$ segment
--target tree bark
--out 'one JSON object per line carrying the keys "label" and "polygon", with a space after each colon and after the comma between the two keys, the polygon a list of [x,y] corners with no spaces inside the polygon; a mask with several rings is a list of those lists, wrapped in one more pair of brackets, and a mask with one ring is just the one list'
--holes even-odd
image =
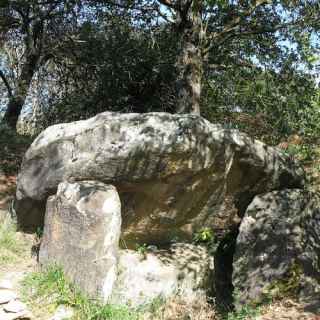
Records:
{"label": "tree bark", "polygon": [[31,83],[33,77],[36,71],[39,60],[39,55],[31,53],[26,56],[26,60],[22,67],[21,73],[17,81],[17,84],[13,91],[12,95],[9,99],[6,110],[3,120],[4,123],[8,124],[11,128],[16,129],[17,122],[23,106],[25,102]]}
{"label": "tree bark", "polygon": [[201,84],[203,63],[202,58],[201,42],[202,28],[201,14],[202,12],[202,0],[195,0],[191,1],[181,0],[180,10],[177,11],[177,29],[179,37],[179,52],[176,65],[178,74],[176,84],[177,88],[177,102],[176,113],[191,113],[200,115]]}

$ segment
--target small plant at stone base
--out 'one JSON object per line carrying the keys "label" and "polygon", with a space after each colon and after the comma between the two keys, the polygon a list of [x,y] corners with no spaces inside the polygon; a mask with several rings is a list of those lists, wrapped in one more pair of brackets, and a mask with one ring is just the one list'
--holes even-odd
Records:
{"label": "small plant at stone base", "polygon": [[215,237],[213,231],[209,228],[204,228],[194,234],[193,241],[196,243],[210,243],[214,241],[215,239]]}
{"label": "small plant at stone base", "polygon": [[145,244],[136,244],[136,250],[139,254],[144,255],[147,253],[148,248],[147,244],[143,243]]}
{"label": "small plant at stone base", "polygon": [[43,228],[39,227],[36,229],[36,234],[37,240],[40,240],[42,238],[44,230],[43,232]]}
{"label": "small plant at stone base", "polygon": [[203,229],[202,229],[198,232],[195,233],[193,237],[193,241],[195,244],[199,244],[204,245],[208,248],[210,254],[213,255],[216,251],[217,249],[219,244],[218,240],[215,236],[213,231],[209,228],[205,228]]}

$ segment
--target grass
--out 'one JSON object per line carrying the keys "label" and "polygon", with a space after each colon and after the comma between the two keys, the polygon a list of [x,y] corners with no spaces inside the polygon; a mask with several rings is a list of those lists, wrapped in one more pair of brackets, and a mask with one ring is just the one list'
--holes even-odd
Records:
{"label": "grass", "polygon": [[12,220],[7,216],[0,220],[0,266],[5,267],[18,261],[23,257],[26,251],[26,244],[24,240],[19,237],[16,231],[16,227]]}
{"label": "grass", "polygon": [[118,320],[138,320],[140,315],[139,312],[121,306],[105,305],[98,301],[90,299],[71,284],[65,276],[61,268],[52,265],[45,270],[31,273],[22,281],[22,295],[24,300],[31,308],[35,316],[40,320],[43,314],[53,313],[57,306],[62,305],[68,306],[73,308],[75,313],[72,319],[75,320],[103,320],[107,319]]}
{"label": "grass", "polygon": [[166,320],[181,319],[204,320],[216,320],[217,318],[212,305],[208,304],[204,299],[200,299],[191,304],[184,301],[177,297],[172,298],[167,301],[161,298],[157,299],[150,305],[142,307],[138,310],[134,310],[124,306],[104,304],[98,301],[89,298],[78,290],[65,276],[61,268],[56,266],[52,266],[42,271],[34,272],[26,276],[22,283],[22,295],[23,299],[29,306],[34,315],[38,319],[47,319],[56,309],[60,304],[71,308],[75,311],[72,320]]}

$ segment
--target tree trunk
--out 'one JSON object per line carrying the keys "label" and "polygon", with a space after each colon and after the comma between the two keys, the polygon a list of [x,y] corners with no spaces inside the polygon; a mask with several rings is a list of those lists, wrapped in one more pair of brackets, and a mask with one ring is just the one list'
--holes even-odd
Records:
{"label": "tree trunk", "polygon": [[4,123],[8,124],[11,128],[16,129],[17,122],[26,99],[28,91],[30,87],[32,79],[36,70],[39,59],[39,55],[33,54],[28,54],[25,62],[22,67],[21,73],[17,81],[17,84],[13,91],[12,97],[10,97],[3,120]]}
{"label": "tree trunk", "polygon": [[[202,26],[201,20],[202,4],[202,0],[193,0],[189,8],[185,8],[186,3],[177,14],[178,21],[178,31],[180,46],[176,65],[178,74],[177,81],[177,104],[176,113],[191,113],[200,115],[201,86],[203,62],[202,59],[201,42]],[[187,2],[189,1],[181,0],[181,2]]]}

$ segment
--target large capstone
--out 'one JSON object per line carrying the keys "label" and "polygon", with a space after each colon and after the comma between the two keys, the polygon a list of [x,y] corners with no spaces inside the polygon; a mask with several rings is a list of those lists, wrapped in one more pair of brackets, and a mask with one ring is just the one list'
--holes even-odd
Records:
{"label": "large capstone", "polygon": [[68,278],[73,281],[76,285],[90,296],[99,298],[106,301],[111,294],[117,274],[118,254],[118,248],[121,226],[121,208],[118,193],[113,186],[94,181],[85,181],[77,183],[59,183],[57,194],[48,199],[43,237],[41,243],[39,258],[40,263],[45,267],[56,265],[62,267]]}
{"label": "large capstone", "polygon": [[252,139],[236,130],[227,130],[196,115],[172,115],[164,113],[136,114],[123,114],[106,112],[87,120],[66,124],[61,124],[50,127],[38,136],[25,155],[20,173],[18,177],[16,210],[20,227],[33,230],[43,224],[46,198],[56,193],[58,184],[63,181],[97,180],[116,186],[123,204],[122,213],[122,237],[128,248],[134,248],[136,243],[159,244],[164,245],[173,241],[189,241],[196,232],[209,226],[216,234],[238,224],[245,209],[255,195],[276,189],[299,187],[304,184],[304,171],[290,159],[276,149],[267,146],[261,142]]}
{"label": "large capstone", "polygon": [[235,289],[236,304],[240,306],[247,303],[260,302],[271,297],[282,298],[286,296],[295,296],[308,305],[319,312],[320,308],[320,200],[319,194],[302,190],[284,190],[269,193],[256,197],[247,209],[239,231],[233,265],[233,282]]}

